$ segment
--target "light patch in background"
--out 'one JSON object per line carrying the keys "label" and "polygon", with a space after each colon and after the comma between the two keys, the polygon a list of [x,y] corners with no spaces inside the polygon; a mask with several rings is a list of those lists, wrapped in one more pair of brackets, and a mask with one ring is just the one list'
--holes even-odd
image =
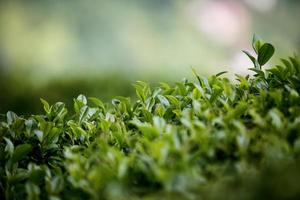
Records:
{"label": "light patch in background", "polygon": [[[2,29],[0,34],[1,50],[9,68],[21,67],[36,74],[44,73],[53,74],[66,72],[71,73],[106,70],[129,70],[142,73],[152,72],[166,73],[170,70],[175,70],[180,74],[184,71],[189,74],[189,66],[208,65],[214,49],[207,46],[204,42],[201,34],[195,34],[191,28],[180,16],[180,9],[176,2],[165,8],[166,15],[155,10],[149,11],[144,7],[137,4],[127,4],[122,1],[117,1],[113,3],[98,1],[92,6],[74,1],[74,3],[55,2],[51,5],[44,7],[40,5],[32,6],[20,3],[11,3],[3,4],[0,15]],[[73,9],[68,8],[69,4],[74,5]],[[202,68],[203,73],[208,68]],[[220,60],[222,56],[217,55]]]}
{"label": "light patch in background", "polygon": [[246,9],[243,4],[237,1],[231,1],[227,0],[221,1],[205,1],[199,0],[191,3],[189,11],[194,22],[195,26],[209,38],[214,41],[218,42],[224,45],[235,45],[243,36],[243,35],[251,30],[251,21],[249,12]]}
{"label": "light patch in background", "polygon": [[276,4],[277,4],[277,0],[244,0],[247,4],[256,10],[262,12],[266,12],[270,11],[275,8]]}
{"label": "light patch in background", "polygon": [[59,20],[56,18],[49,18],[43,23],[33,12],[32,15],[27,14],[29,11],[15,4],[9,4],[4,11],[0,14],[2,27],[6,27],[0,31],[0,40],[5,57],[5,61],[8,63],[9,67],[13,67],[17,66],[22,67],[35,66],[29,70],[47,70],[47,72],[58,73],[64,68],[60,67],[69,64],[67,60],[75,42],[72,34],[65,25],[63,20]]}
{"label": "light patch in background", "polygon": [[[250,73],[249,68],[251,68],[253,67],[253,63],[250,60],[245,54],[241,52],[238,52],[234,54],[230,63],[229,64],[229,70],[234,73],[230,75],[236,74],[240,74],[245,75]],[[254,55],[254,52],[252,51],[251,50],[250,54]]]}
{"label": "light patch in background", "polygon": [[[238,70],[244,66],[238,67],[240,60],[237,55],[242,55],[241,50],[249,48],[253,32],[261,35],[265,40],[274,44],[279,53],[280,48],[285,52],[295,49],[299,33],[299,28],[294,16],[298,16],[296,11],[299,6],[298,2],[287,3],[269,0],[250,1],[246,0],[237,1],[231,0],[193,0],[187,1],[175,0],[161,1],[135,0],[93,1],[93,5],[85,1],[54,1],[50,3],[46,1],[31,0],[28,4],[21,1],[0,2],[0,67],[5,67],[13,73],[26,71],[28,76],[34,74],[35,78],[50,79],[48,75],[59,75],[64,76],[65,72],[80,75],[84,73],[98,73],[104,70],[126,72],[130,74],[137,73],[144,76],[152,74],[164,77],[168,76],[174,79],[192,74],[189,67],[193,67],[203,74],[209,74],[216,73],[221,70]],[[274,9],[274,12],[256,12],[254,5],[259,5],[265,9]]]}

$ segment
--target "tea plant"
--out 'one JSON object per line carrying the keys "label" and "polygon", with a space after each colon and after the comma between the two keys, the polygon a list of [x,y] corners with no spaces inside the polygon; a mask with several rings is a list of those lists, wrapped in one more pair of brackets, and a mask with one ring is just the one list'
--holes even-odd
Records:
{"label": "tea plant", "polygon": [[[1,115],[0,134],[0,199],[93,199],[276,199],[295,199],[300,197],[299,174],[300,142],[300,68],[299,59],[295,57],[283,59],[281,64],[269,69],[263,69],[264,64],[273,56],[274,48],[271,44],[263,42],[255,36],[253,40],[253,47],[257,56],[245,52],[254,64],[254,76],[246,76],[236,75],[237,82],[233,83],[227,78],[222,77],[222,73],[206,78],[195,73],[198,82],[189,81],[185,79],[172,85],[160,83],[158,87],[151,88],[149,84],[139,81],[134,84],[137,100],[133,101],[129,98],[120,96],[114,98],[110,104],[95,98],[87,98],[80,94],[74,101],[74,111],[70,113],[62,101],[51,105],[46,100],[41,99],[44,110],[44,114],[27,117],[18,116],[10,111],[5,115]],[[279,189],[286,186],[286,190]]]}

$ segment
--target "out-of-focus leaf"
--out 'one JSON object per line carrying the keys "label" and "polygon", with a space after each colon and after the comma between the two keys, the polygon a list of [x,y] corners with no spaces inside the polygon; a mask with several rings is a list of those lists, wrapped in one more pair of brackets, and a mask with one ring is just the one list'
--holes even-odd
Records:
{"label": "out-of-focus leaf", "polygon": [[40,169],[36,169],[32,171],[31,172],[29,176],[29,180],[38,185],[42,183],[44,180],[44,176],[45,178],[46,172],[44,170]]}
{"label": "out-of-focus leaf", "polygon": [[97,98],[93,97],[91,97],[88,99],[92,102],[98,107],[104,110],[105,110],[105,106],[103,102]]}
{"label": "out-of-focus leaf", "polygon": [[10,111],[8,111],[6,115],[7,117],[7,122],[10,126],[18,117],[14,112]]}
{"label": "out-of-focus leaf", "polygon": [[87,104],[87,100],[85,96],[81,94],[75,99],[74,100],[74,109],[76,113],[79,113],[80,109]]}
{"label": "out-of-focus leaf", "polygon": [[5,142],[6,140],[7,146],[6,144],[5,151],[6,151],[11,155],[13,155],[14,150],[14,146],[10,139],[9,139],[5,137],[4,138]]}
{"label": "out-of-focus leaf", "polygon": [[23,144],[16,146],[15,150],[11,158],[12,163],[15,163],[21,160],[26,157],[28,153],[32,150],[32,146],[29,144]]}

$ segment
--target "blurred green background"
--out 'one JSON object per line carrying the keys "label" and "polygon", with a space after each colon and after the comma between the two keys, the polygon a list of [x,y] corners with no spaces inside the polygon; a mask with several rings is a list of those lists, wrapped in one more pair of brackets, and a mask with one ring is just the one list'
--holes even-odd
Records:
{"label": "blurred green background", "polygon": [[107,101],[116,95],[132,96],[134,92],[131,84],[136,80],[142,80],[148,82],[167,82],[180,80],[184,77],[192,78],[191,67],[195,68],[200,74],[207,75],[216,73],[222,70],[230,71],[228,76],[232,76],[236,73],[245,73],[251,64],[240,50],[251,50],[250,44],[253,33],[257,33],[265,40],[274,44],[277,50],[273,62],[277,62],[277,58],[287,56],[299,51],[300,43],[300,1],[294,0],[187,0],[90,0],[83,1],[79,0],[66,1],[58,0],[36,0],[18,1],[2,0],[0,4],[0,114],[12,109],[19,114],[37,113],[41,112],[40,97],[47,99],[52,103],[58,101],[63,101],[71,105],[72,99],[80,93],[90,96],[95,96]]}

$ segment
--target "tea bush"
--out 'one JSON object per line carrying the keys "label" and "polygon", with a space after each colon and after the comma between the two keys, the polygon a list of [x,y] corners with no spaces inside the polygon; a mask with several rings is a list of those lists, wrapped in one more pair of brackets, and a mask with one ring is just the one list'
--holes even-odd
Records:
{"label": "tea bush", "polygon": [[74,112],[69,112],[61,101],[51,105],[45,100],[41,99],[44,110],[44,114],[27,117],[18,116],[10,111],[5,115],[1,115],[0,134],[0,199],[83,199],[296,199],[300,197],[300,161],[300,66],[298,57],[283,59],[281,64],[266,70],[262,68],[275,52],[272,45],[254,37],[252,44],[257,56],[246,53],[253,62],[255,74],[246,76],[236,75],[236,83],[222,77],[223,72],[208,78],[202,77],[195,72],[196,82],[185,80],[172,84],[160,83],[159,87],[151,88],[146,82],[137,81],[134,85],[138,99],[132,102],[130,98],[119,96],[114,98],[111,103],[104,103],[96,98],[87,98],[80,94],[74,101]]}

